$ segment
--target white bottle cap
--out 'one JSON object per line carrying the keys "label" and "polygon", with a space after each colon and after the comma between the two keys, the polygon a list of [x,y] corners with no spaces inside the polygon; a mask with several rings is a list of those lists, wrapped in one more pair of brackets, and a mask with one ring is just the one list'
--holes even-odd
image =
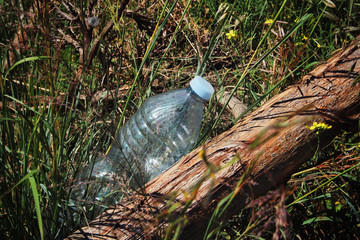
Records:
{"label": "white bottle cap", "polygon": [[190,86],[192,89],[198,96],[207,101],[209,100],[214,92],[214,89],[210,83],[205,79],[199,76],[197,76],[190,81]]}

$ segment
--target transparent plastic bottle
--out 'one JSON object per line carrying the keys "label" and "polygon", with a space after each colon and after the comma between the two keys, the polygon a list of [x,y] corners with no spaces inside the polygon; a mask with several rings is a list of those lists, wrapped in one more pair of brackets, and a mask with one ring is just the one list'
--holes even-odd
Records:
{"label": "transparent plastic bottle", "polygon": [[[154,96],[146,100],[137,111],[116,134],[115,138],[110,150],[106,156],[96,160],[93,166],[84,169],[80,176],[81,180],[74,190],[75,194],[75,199],[86,195],[87,199],[91,199],[99,201],[106,205],[112,204],[119,194],[110,194],[114,191],[119,191],[124,180],[131,182],[130,185],[135,188],[141,187],[149,180],[163,172],[191,150],[199,134],[203,113],[204,102],[209,100],[214,91],[210,83],[201,77],[196,76],[190,83],[188,88],[176,90]],[[110,201],[106,201],[107,196]]]}

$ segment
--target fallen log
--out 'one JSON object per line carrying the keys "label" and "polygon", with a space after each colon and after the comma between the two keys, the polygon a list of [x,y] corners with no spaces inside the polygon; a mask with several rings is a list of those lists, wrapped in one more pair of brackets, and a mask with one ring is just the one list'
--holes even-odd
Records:
{"label": "fallen log", "polygon": [[[228,206],[227,213],[235,213],[245,206],[247,201],[262,195],[288,179],[295,170],[312,157],[317,145],[327,144],[343,128],[357,126],[360,114],[360,60],[360,35],[348,48],[342,51],[304,77],[301,82],[269,100],[262,106],[240,121],[233,127],[182,158],[179,162],[147,184],[141,193],[134,193],[129,199],[106,211],[89,224],[68,237],[68,239],[143,239],[164,236],[166,228],[175,231],[181,230],[180,239],[202,239],[212,214],[219,202],[227,196],[234,196],[232,203]],[[315,120],[332,126],[332,128],[317,133],[309,128]]]}

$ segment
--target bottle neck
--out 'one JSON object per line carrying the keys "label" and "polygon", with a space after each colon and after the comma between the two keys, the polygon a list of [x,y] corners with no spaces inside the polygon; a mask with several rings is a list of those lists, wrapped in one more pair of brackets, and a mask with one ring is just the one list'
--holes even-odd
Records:
{"label": "bottle neck", "polygon": [[193,90],[189,85],[186,89],[186,90],[189,95],[190,93],[192,97],[198,102],[204,103],[206,100],[202,98],[194,91]]}

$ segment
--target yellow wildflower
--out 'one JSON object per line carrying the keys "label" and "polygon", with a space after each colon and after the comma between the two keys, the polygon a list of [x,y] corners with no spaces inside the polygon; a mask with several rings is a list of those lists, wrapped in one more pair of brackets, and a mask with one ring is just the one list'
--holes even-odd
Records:
{"label": "yellow wildflower", "polygon": [[308,39],[308,37],[304,35],[302,39],[302,40],[307,41]]}
{"label": "yellow wildflower", "polygon": [[324,130],[331,129],[332,127],[332,126],[325,123],[320,123],[314,122],[312,126],[308,127],[310,126],[305,126],[309,129],[313,131],[313,130],[317,130],[316,133],[317,134],[319,134],[319,130]]}
{"label": "yellow wildflower", "polygon": [[322,47],[320,43],[314,39],[313,38],[314,41],[317,45],[316,44],[317,48],[321,48]]}
{"label": "yellow wildflower", "polygon": [[341,210],[342,206],[342,204],[338,201],[336,201],[334,205],[335,205],[335,211],[338,212]]}
{"label": "yellow wildflower", "polygon": [[265,24],[271,24],[275,21],[273,19],[266,19]]}
{"label": "yellow wildflower", "polygon": [[345,43],[343,44],[348,44],[349,41],[346,39],[341,39],[341,42]]}
{"label": "yellow wildflower", "polygon": [[235,31],[231,30],[229,31],[231,32],[226,33],[226,35],[228,39],[235,38],[237,37],[237,33]]}

